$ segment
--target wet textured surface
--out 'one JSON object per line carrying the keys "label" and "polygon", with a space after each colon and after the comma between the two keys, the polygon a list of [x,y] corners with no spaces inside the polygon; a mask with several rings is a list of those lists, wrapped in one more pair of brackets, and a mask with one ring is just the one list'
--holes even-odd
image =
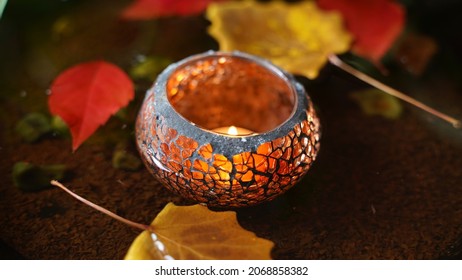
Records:
{"label": "wet textured surface", "polygon": [[[155,78],[137,81],[136,99],[126,111],[126,117],[115,116],[73,154],[69,138],[53,136],[33,144],[24,143],[15,132],[14,126],[27,112],[47,112],[47,88],[55,75],[70,65],[88,60],[105,58],[128,70],[140,55],[161,55],[176,61],[189,55],[218,48],[206,34],[207,22],[199,17],[171,18],[148,22],[123,23],[118,18],[118,13],[128,1],[44,1],[33,5],[28,0],[9,1],[0,25],[0,107],[0,233],[2,258],[51,259],[122,259],[138,232],[81,204],[58,189],[48,189],[40,192],[24,193],[14,187],[11,178],[12,165],[19,160],[39,164],[65,163],[73,172],[62,182],[78,194],[132,220],[149,224],[166,203],[191,204],[165,188],[145,169],[135,172],[116,170],[111,164],[112,153],[120,141],[134,141],[135,118],[146,92]],[[271,255],[277,259],[429,259],[461,257],[462,217],[462,132],[408,105],[404,105],[403,115],[394,121],[378,117],[366,116],[348,95],[352,90],[368,88],[364,84],[328,65],[315,82],[300,78],[310,94],[318,112],[323,129],[322,146],[315,163],[304,178],[290,190],[271,202],[237,210],[239,223],[259,236],[272,240],[277,244]],[[461,38],[456,27],[460,26],[460,5],[440,8],[451,1],[418,2],[421,7],[409,14],[424,18],[423,32],[437,39],[439,50],[426,73],[418,79],[392,67],[386,82],[451,115],[462,117],[462,95],[460,77],[462,67]],[[212,153],[207,146],[200,150],[205,158]]]}

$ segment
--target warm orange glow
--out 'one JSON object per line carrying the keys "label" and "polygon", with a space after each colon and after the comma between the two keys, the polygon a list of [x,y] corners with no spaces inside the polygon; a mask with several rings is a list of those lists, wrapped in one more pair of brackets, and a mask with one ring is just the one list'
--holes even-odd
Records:
{"label": "warm orange glow", "polygon": [[254,132],[250,130],[243,128],[234,126],[231,126],[227,127],[220,127],[212,130],[214,131],[223,134],[225,134],[233,136],[241,136],[254,134]]}
{"label": "warm orange glow", "polygon": [[227,133],[231,135],[238,135],[238,131],[236,127],[234,126],[230,126],[228,129]]}

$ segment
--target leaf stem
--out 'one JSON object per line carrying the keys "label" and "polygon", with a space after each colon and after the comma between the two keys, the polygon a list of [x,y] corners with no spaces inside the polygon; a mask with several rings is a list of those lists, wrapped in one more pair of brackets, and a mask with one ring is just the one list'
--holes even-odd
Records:
{"label": "leaf stem", "polygon": [[421,109],[453,125],[453,127],[458,129],[461,128],[461,121],[447,115],[434,109],[411,97],[397,90],[382,83],[360,71],[352,67],[341,60],[338,56],[334,55],[330,55],[328,59],[330,63],[336,66],[350,74],[374,87],[383,91],[388,94],[400,99]]}
{"label": "leaf stem", "polygon": [[150,226],[134,222],[120,216],[84,198],[76,194],[57,181],[53,179],[50,183],[55,186],[59,187],[60,188],[78,200],[91,207],[98,211],[99,211],[121,222],[133,227],[144,231],[145,230],[152,232],[152,230]]}

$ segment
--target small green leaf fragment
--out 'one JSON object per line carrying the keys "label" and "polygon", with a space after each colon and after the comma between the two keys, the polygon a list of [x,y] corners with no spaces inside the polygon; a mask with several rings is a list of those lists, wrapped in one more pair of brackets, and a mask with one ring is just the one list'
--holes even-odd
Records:
{"label": "small green leaf fragment", "polygon": [[135,65],[131,68],[130,72],[130,76],[135,79],[147,79],[152,80],[165,68],[173,62],[166,57],[154,56],[149,56],[142,59]]}
{"label": "small green leaf fragment", "polygon": [[351,98],[356,101],[366,115],[379,115],[392,120],[398,119],[401,115],[402,111],[402,106],[398,99],[377,89],[369,89],[353,92],[350,95]]}
{"label": "small green leaf fragment", "polygon": [[112,160],[112,164],[114,168],[120,169],[128,171],[135,171],[140,169],[142,165],[142,164],[141,160],[136,156],[129,152],[122,150],[116,150],[113,155]]}
{"label": "small green leaf fragment", "polygon": [[44,114],[38,113],[29,113],[18,122],[16,126],[16,131],[26,142],[31,143],[35,142],[48,133],[52,130],[49,118],[47,118]]}
{"label": "small green leaf fragment", "polygon": [[50,182],[52,180],[61,180],[65,177],[67,170],[66,166],[62,164],[46,165],[36,165],[26,162],[17,162],[13,167],[12,175],[14,184],[21,190],[27,192],[39,191],[47,188],[51,187]]}
{"label": "small green leaf fragment", "polygon": [[68,125],[58,116],[56,115],[57,116],[53,116],[51,120],[51,126],[52,130],[56,135],[61,136],[70,136],[70,133]]}

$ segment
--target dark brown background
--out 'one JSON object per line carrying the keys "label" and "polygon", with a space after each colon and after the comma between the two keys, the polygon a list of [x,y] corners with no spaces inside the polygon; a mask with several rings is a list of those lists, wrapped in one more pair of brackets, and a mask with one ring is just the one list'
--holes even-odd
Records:
{"label": "dark brown background", "polygon": [[[191,54],[217,48],[217,44],[206,33],[207,21],[201,17],[173,18],[144,22],[124,22],[117,19],[117,13],[130,1],[66,1],[43,1],[35,6],[20,0],[9,3],[0,24],[0,118],[0,257],[35,259],[121,259],[138,232],[81,204],[58,189],[50,189],[32,193],[21,192],[12,184],[11,172],[14,162],[27,161],[37,164],[66,163],[72,172],[63,182],[77,193],[125,217],[149,224],[166,203],[190,204],[167,191],[144,169],[131,173],[113,168],[111,161],[113,151],[120,141],[134,142],[134,120],[145,91],[155,78],[136,81],[136,97],[127,110],[127,118],[114,117],[73,154],[69,138],[51,137],[33,144],[24,143],[14,131],[15,123],[28,112],[47,112],[46,90],[54,77],[65,68],[83,61],[102,58],[129,69],[138,55],[155,55],[177,60]],[[323,129],[320,154],[312,169],[301,183],[273,202],[237,211],[240,225],[277,244],[272,253],[274,259],[421,259],[460,258],[462,249],[462,132],[406,104],[401,119],[392,120],[364,115],[347,93],[368,86],[328,65],[315,82],[301,78],[318,109]],[[420,32],[432,37],[438,42],[439,50],[422,77],[414,77],[390,62],[391,73],[386,82],[451,115],[462,117],[461,64],[461,42],[454,26],[460,26],[456,1],[427,1],[418,5],[411,1],[403,1],[409,6],[408,18]],[[68,24],[62,31],[56,23],[60,21]],[[132,146],[129,151],[137,152]]]}

